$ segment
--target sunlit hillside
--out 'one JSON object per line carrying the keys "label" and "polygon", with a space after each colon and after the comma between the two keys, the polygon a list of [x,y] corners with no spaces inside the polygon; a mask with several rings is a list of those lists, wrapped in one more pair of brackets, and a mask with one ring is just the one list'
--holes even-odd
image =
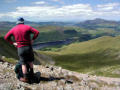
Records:
{"label": "sunlit hillside", "polygon": [[41,52],[40,50],[40,53],[43,53],[52,56],[55,61],[56,61],[56,65],[62,66],[64,68],[75,71],[80,72],[91,74],[101,75],[106,76],[119,77],[120,67],[120,37],[113,37],[105,36],[103,37],[102,37],[88,41],[84,42],[71,44],[72,45],[62,47],[62,48],[55,52],[51,51]]}

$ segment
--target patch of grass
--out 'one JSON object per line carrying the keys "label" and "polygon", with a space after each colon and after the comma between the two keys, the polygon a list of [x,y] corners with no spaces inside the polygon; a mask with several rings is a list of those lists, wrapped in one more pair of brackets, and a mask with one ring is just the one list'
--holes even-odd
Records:
{"label": "patch of grass", "polygon": [[103,76],[113,77],[117,77],[120,78],[120,74],[119,73],[115,73],[115,71],[116,71],[120,72],[120,65],[119,64],[114,66],[109,66],[98,69],[87,73],[94,75]]}
{"label": "patch of grass", "polygon": [[18,63],[16,62],[18,61],[13,58],[6,58],[5,56],[4,61],[5,61],[9,63],[15,64],[16,63]]}
{"label": "patch of grass", "polygon": [[65,47],[67,45],[54,45],[56,46],[51,46],[40,49],[42,51],[52,51],[57,52],[61,50],[61,47]]}

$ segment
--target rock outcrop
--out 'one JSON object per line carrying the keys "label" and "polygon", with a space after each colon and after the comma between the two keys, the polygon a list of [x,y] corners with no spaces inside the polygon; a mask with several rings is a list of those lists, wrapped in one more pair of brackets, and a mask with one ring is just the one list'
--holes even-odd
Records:
{"label": "rock outcrop", "polygon": [[41,78],[39,83],[31,83],[33,84],[24,83],[18,80],[16,77],[14,70],[14,65],[10,64],[6,62],[2,62],[1,60],[0,65],[0,90],[120,90],[120,79],[118,78],[101,77],[88,75],[87,74],[83,74],[71,71],[64,69],[60,68],[62,67],[52,66],[47,65],[45,66],[39,65],[35,65],[34,67],[36,75]]}

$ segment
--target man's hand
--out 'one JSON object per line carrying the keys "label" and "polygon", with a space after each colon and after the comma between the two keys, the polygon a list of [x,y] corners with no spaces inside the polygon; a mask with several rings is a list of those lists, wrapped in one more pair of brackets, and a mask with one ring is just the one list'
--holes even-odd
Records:
{"label": "man's hand", "polygon": [[16,48],[18,44],[15,42],[13,44]]}

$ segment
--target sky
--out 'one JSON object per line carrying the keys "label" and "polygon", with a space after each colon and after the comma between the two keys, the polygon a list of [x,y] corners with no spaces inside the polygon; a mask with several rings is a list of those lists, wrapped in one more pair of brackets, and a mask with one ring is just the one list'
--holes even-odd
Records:
{"label": "sky", "polygon": [[86,20],[91,20],[96,18],[100,18],[110,20],[115,20],[120,21],[120,0],[0,0],[0,21],[15,21],[18,19],[16,18],[23,17],[25,20],[30,21],[42,22],[51,21],[71,21],[75,22]]}

